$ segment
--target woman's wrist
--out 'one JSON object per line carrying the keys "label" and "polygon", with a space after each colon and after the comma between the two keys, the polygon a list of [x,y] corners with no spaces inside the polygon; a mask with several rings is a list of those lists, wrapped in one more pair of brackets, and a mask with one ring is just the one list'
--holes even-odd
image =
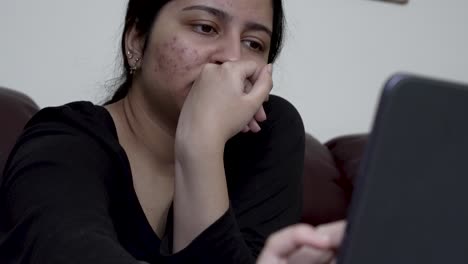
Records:
{"label": "woman's wrist", "polygon": [[203,161],[216,159],[224,156],[224,151],[225,141],[214,136],[209,137],[208,135],[199,136],[194,133],[189,133],[191,134],[183,135],[177,134],[175,141],[175,157],[176,161],[183,164],[189,162],[203,162]]}

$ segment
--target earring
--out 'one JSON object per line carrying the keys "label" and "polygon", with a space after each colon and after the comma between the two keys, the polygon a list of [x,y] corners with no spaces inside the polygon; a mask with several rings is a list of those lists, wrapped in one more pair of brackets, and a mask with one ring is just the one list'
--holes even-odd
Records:
{"label": "earring", "polygon": [[138,58],[135,59],[135,61],[134,65],[130,67],[130,74],[133,75],[135,73],[138,68],[138,63],[140,60],[139,56]]}
{"label": "earring", "polygon": [[133,57],[133,53],[129,51],[127,51],[127,53],[128,59],[132,59]]}

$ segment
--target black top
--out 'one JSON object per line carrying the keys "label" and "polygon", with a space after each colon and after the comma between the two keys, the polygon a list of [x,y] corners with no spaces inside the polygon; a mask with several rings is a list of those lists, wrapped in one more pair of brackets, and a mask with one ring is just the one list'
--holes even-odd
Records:
{"label": "black top", "polygon": [[285,226],[295,223],[300,219],[302,194],[302,178],[304,157],[304,127],[299,114],[291,104],[277,96],[271,96],[269,102],[264,105],[268,120],[261,124],[262,129],[260,133],[239,134],[226,143],[224,160],[230,201],[230,209],[190,243],[186,248],[175,254],[171,254],[172,242],[172,212],[169,213],[165,238],[161,239],[154,233],[143,212],[134,190],[129,162],[125,152],[119,143],[113,121],[106,109],[88,102],[76,102],[59,107],[45,108],[31,119],[11,154],[6,166],[0,189],[1,230],[4,234],[0,240],[0,264],[16,263],[53,264],[57,263],[80,264],[100,263],[125,264],[146,262],[151,263],[254,263],[269,234]]}

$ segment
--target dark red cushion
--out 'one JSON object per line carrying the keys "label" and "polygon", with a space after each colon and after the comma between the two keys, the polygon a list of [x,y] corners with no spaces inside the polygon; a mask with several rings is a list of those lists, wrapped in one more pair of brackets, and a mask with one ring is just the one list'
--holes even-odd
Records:
{"label": "dark red cushion", "polygon": [[15,143],[18,136],[19,136],[27,122],[39,109],[35,102],[27,96],[19,92],[9,89],[0,87],[0,164],[0,176],[2,175],[4,166],[9,153]]}
{"label": "dark red cushion", "polygon": [[341,174],[347,178],[352,184],[357,177],[359,173],[360,165],[364,155],[365,150],[368,140],[368,134],[357,134],[355,135],[350,135],[338,137],[330,141],[325,144],[328,148],[333,156],[335,162],[337,167]]}
{"label": "dark red cushion", "polygon": [[337,168],[333,157],[327,148],[312,136],[306,133],[306,142],[303,187],[303,212],[301,221],[309,224],[316,225],[336,220],[343,219],[346,215],[346,211],[348,204],[346,197],[346,193],[340,185],[341,174]]}

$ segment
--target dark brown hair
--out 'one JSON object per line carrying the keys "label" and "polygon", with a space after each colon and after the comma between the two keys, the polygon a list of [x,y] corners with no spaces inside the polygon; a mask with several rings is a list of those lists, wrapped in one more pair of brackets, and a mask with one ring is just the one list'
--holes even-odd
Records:
{"label": "dark brown hair", "polygon": [[[135,25],[137,30],[145,40],[143,49],[146,49],[146,44],[154,22],[161,8],[171,0],[129,0],[122,34],[121,45],[121,51],[123,67],[123,71],[118,80],[120,80],[118,87],[111,99],[105,104],[110,104],[120,100],[126,96],[131,85],[132,80],[132,76],[130,72],[130,66],[126,58],[125,39],[126,33]],[[285,21],[282,3],[282,0],[272,0],[273,4],[273,32],[271,40],[271,47],[269,53],[268,62],[273,63],[276,59],[282,49]]]}

